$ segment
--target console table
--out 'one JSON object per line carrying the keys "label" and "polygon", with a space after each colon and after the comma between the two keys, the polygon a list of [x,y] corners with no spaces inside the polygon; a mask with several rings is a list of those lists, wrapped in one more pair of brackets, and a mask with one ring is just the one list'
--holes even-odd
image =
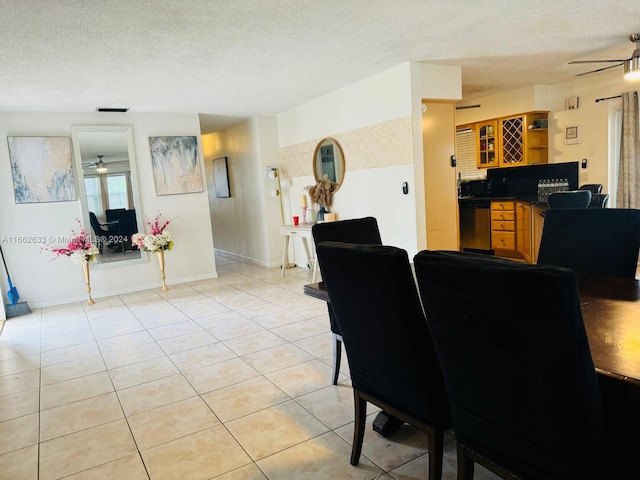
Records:
{"label": "console table", "polygon": [[307,264],[313,271],[312,283],[315,283],[316,273],[318,267],[316,257],[311,255],[308,240],[309,239],[313,240],[312,233],[312,228],[313,224],[300,224],[298,225],[288,225],[280,226],[280,234],[285,236],[282,264],[282,276],[284,276],[288,263],[288,250],[290,238],[298,237],[302,238],[303,243],[307,257]]}

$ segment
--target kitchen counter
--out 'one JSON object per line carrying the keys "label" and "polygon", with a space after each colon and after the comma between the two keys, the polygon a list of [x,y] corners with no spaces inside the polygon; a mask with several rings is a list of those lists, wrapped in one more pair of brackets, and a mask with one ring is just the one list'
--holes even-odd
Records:
{"label": "kitchen counter", "polygon": [[504,196],[478,197],[471,196],[463,197],[459,197],[459,202],[482,201],[518,201],[526,203],[530,205],[542,206],[546,206],[548,205],[546,201],[539,201],[537,196],[531,195],[506,195]]}

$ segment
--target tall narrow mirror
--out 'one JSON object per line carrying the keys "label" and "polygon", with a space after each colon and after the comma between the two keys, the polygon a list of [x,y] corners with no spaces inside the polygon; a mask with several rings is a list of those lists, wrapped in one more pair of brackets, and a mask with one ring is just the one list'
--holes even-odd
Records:
{"label": "tall narrow mirror", "polygon": [[143,231],[143,216],[141,212],[131,126],[72,126],[71,131],[78,182],[78,190],[83,212],[83,223],[100,250],[100,254],[96,256],[96,268],[116,266],[146,261],[148,256],[131,243],[131,236],[135,233]]}

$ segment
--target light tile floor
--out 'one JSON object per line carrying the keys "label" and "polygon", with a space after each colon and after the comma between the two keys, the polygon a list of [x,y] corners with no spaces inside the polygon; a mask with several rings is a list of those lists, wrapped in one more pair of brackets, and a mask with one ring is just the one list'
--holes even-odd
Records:
{"label": "light tile floor", "polygon": [[[345,354],[338,386],[331,385],[331,349],[329,324],[325,303],[303,295],[301,286],[311,282],[311,271],[290,268],[283,279],[279,268],[269,269],[216,255],[219,278],[171,286],[169,291],[151,290],[98,299],[93,307],[76,303],[34,310],[32,314],[8,319],[0,336],[0,479],[154,479],[219,479],[223,480],[294,479],[386,479],[407,480],[427,477],[428,457],[425,435],[406,425],[390,438],[382,438],[370,428],[378,408],[369,407],[369,419],[360,464],[354,468],[349,462],[353,429],[353,400]],[[444,479],[455,479],[455,443],[447,436]],[[497,478],[476,466],[476,479]]]}

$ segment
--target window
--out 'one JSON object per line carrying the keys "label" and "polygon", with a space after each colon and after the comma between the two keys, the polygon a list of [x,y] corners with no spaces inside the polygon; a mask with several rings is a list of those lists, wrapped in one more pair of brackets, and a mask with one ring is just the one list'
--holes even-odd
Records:
{"label": "window", "polygon": [[100,190],[100,182],[98,176],[85,176],[85,185],[88,208],[89,212],[94,212],[96,216],[101,217],[103,211],[101,203]]}
{"label": "window", "polygon": [[129,208],[128,199],[128,194],[126,178],[124,174],[107,175],[108,209],[123,208]]}

